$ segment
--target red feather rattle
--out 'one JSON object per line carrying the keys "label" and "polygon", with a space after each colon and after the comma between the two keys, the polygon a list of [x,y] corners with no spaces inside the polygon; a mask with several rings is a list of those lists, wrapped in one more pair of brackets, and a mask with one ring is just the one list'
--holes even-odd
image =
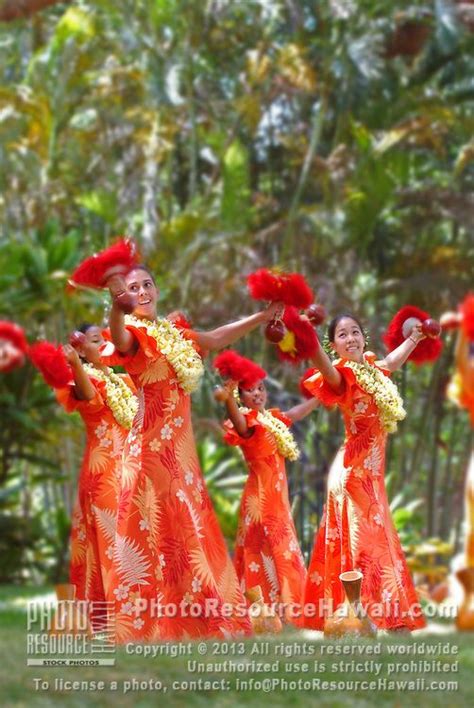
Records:
{"label": "red feather rattle", "polygon": [[314,328],[307,316],[301,315],[295,307],[287,306],[284,311],[282,321],[285,328],[285,333],[283,338],[277,345],[277,352],[278,358],[282,361],[286,361],[295,364],[313,357],[316,353],[318,344],[318,339]]}
{"label": "red feather rattle", "polygon": [[439,337],[441,332],[441,326],[439,322],[430,318],[429,314],[415,306],[409,305],[403,307],[395,314],[382,338],[389,352],[397,348],[410,334],[414,326],[421,324],[421,330],[426,338],[420,341],[408,358],[408,359],[419,365],[428,362],[434,362],[439,356],[442,349],[442,343]]}
{"label": "red feather rattle", "polygon": [[248,286],[251,297],[256,300],[263,300],[271,302],[278,302],[301,309],[306,309],[314,301],[314,296],[313,292],[302,275],[297,273],[288,273],[270,270],[262,268],[249,275],[247,279]]}
{"label": "red feather rattle", "polygon": [[[230,349],[222,352],[213,360],[213,366],[224,380],[236,382],[240,386],[244,388],[250,388],[260,381],[264,380],[268,373],[261,367],[251,360],[239,354],[237,351]],[[223,402],[226,397],[225,389],[219,387],[214,391],[214,396],[217,401]]]}
{"label": "red feather rattle", "polygon": [[230,380],[240,383],[244,388],[250,388],[256,383],[266,378],[267,372],[261,367],[251,360],[241,355],[235,350],[230,349],[224,351],[215,357],[213,365],[223,379]]}
{"label": "red feather rattle", "polygon": [[131,239],[122,237],[109,247],[87,258],[79,264],[68,281],[69,289],[84,288],[102,289],[106,287],[107,280],[114,275],[119,274],[124,275],[139,263],[139,253],[135,242]]}
{"label": "red feather rattle", "polygon": [[41,341],[34,344],[30,347],[30,358],[35,367],[39,370],[47,384],[54,388],[63,388],[73,381],[73,375],[71,367],[67,361],[61,346],[57,346],[50,342],[46,341]]}
{"label": "red feather rattle", "polygon": [[21,366],[25,363],[26,354],[28,353],[28,344],[23,329],[15,323],[4,320],[0,320],[0,372],[7,373]]}
{"label": "red feather rattle", "polygon": [[[260,269],[248,276],[247,282],[250,294],[253,299],[271,302],[281,302],[285,307],[282,317],[273,320],[266,326],[265,335],[268,340],[277,345],[277,352],[280,359],[295,364],[314,355],[317,349],[317,336],[312,325],[321,324],[325,317],[324,307],[313,303],[314,295],[303,275],[296,273],[287,273],[274,270]],[[302,315],[299,310],[306,310]]]}

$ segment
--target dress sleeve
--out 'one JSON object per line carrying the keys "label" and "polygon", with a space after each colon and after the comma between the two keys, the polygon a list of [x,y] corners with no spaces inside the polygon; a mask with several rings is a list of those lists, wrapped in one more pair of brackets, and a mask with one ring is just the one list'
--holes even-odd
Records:
{"label": "dress sleeve", "polygon": [[[243,437],[238,434],[231,420],[227,419],[223,424],[224,430],[224,440],[227,444],[237,446],[245,446],[253,438]],[[249,429],[255,428],[259,423],[257,420],[257,411],[248,411],[250,412],[245,414],[247,425]]]}
{"label": "dress sleeve", "polygon": [[95,389],[95,394],[93,398],[89,400],[81,400],[76,397],[74,390],[74,384],[72,383],[65,387],[55,390],[56,399],[68,414],[76,411],[80,413],[84,412],[93,413],[99,412],[106,405],[104,400],[105,396],[102,388],[106,386],[100,382],[93,379],[91,382]]}
{"label": "dress sleeve", "polygon": [[[136,352],[128,353],[121,353],[115,348],[114,352],[108,356],[102,356],[102,362],[110,366],[122,366],[129,372],[135,374],[139,374],[153,361],[159,358],[160,354],[156,340],[148,334],[144,328],[136,327],[128,324],[124,326],[132,335],[137,346]],[[104,338],[111,341],[110,331],[106,330],[103,333]]]}
{"label": "dress sleeve", "polygon": [[302,386],[316,398],[326,407],[332,407],[336,405],[342,405],[346,402],[355,379],[352,370],[341,365],[335,365],[342,377],[343,388],[340,393],[335,392],[327,382],[319,371],[312,374],[302,382]]}

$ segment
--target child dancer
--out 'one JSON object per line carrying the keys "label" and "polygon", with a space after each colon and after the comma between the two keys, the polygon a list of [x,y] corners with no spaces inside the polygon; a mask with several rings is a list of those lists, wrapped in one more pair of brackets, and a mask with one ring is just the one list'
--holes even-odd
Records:
{"label": "child dancer", "polygon": [[[284,412],[276,408],[266,409],[267,395],[264,382],[267,373],[259,366],[231,349],[217,356],[214,365],[226,382],[223,388],[216,390],[216,399],[225,402],[229,418],[224,424],[226,442],[241,448],[250,471],[244,488],[240,510],[234,562],[243,591],[260,585],[265,603],[282,602],[286,619],[298,625],[306,577],[306,570],[291,513],[284,460],[298,460],[299,451],[289,428],[295,422],[304,418],[318,405],[317,399],[308,400]],[[235,396],[236,390],[243,406],[239,406]]]}

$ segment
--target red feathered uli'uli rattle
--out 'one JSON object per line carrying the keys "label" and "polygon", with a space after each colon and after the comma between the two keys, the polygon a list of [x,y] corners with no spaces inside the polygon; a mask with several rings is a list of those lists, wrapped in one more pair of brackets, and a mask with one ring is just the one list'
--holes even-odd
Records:
{"label": "red feathered uli'uli rattle", "polygon": [[[225,381],[234,381],[239,387],[246,388],[250,388],[260,381],[264,380],[268,373],[261,367],[251,360],[239,354],[237,351],[231,349],[222,352],[214,359],[213,366]],[[221,402],[226,400],[227,394],[224,388],[217,388],[213,396]]]}
{"label": "red feathered uli'uli rattle", "polygon": [[[313,355],[317,349],[317,337],[311,323],[321,322],[321,317],[324,313],[319,306],[313,305],[314,295],[302,274],[290,273],[261,269],[249,275],[247,281],[250,294],[253,299],[271,302],[281,302],[285,307],[282,317],[271,321],[265,329],[265,335],[268,340],[277,345],[277,352],[280,359],[296,363]],[[300,314],[299,310],[306,310],[305,315]]]}
{"label": "red feathered uli'uli rattle", "polygon": [[327,315],[326,311],[323,305],[314,303],[307,308],[305,313],[307,317],[314,326],[318,326],[324,323],[326,319]]}
{"label": "red feathered uli'uli rattle", "polygon": [[4,320],[0,320],[0,372],[7,373],[23,365],[28,351],[28,344],[23,329],[15,323]]}
{"label": "red feathered uli'uli rattle", "polygon": [[106,287],[108,279],[115,275],[126,275],[139,261],[139,256],[137,247],[135,243],[132,239],[124,238],[119,238],[114,244],[98,253],[96,253],[82,261],[72,274],[68,282],[71,289],[80,288],[86,288],[101,289]]}
{"label": "red feathered uli'uli rattle", "polygon": [[429,314],[415,306],[407,305],[400,309],[393,318],[388,327],[386,332],[383,336],[383,340],[390,353],[407,339],[415,326],[421,324],[421,331],[425,335],[425,339],[419,341],[416,347],[407,359],[418,365],[436,360],[440,355],[442,348],[442,343],[439,337],[441,332],[441,325],[437,321],[430,318]]}
{"label": "red feathered uli'uli rattle", "polygon": [[62,347],[47,341],[40,341],[31,346],[29,354],[32,362],[42,375],[46,383],[53,388],[63,388],[73,381],[73,375],[71,367],[67,361]]}
{"label": "red feathered uli'uli rattle", "polygon": [[69,337],[69,344],[76,350],[83,346],[87,342],[86,337],[84,333],[76,329]]}
{"label": "red feathered uli'uli rattle", "polygon": [[[269,302],[277,302],[304,310],[312,303],[314,298],[313,293],[302,275],[295,273],[288,273],[262,268],[249,275],[247,281],[250,294],[253,299]],[[280,319],[275,319],[268,324],[265,331],[266,338],[273,343],[278,343],[285,337],[285,327]]]}
{"label": "red feathered uli'uli rattle", "polygon": [[301,315],[295,307],[287,306],[284,311],[282,321],[285,328],[285,334],[283,338],[277,345],[277,355],[280,360],[296,364],[300,362],[313,357],[316,353],[318,345],[318,339],[313,325],[305,314]]}

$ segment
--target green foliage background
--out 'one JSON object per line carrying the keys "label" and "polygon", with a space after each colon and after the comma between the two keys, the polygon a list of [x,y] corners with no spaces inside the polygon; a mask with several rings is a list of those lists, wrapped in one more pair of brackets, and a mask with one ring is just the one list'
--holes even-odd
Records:
{"label": "green foliage background", "polygon": [[[106,304],[101,294],[65,296],[66,275],[81,259],[123,232],[135,236],[160,282],[163,310],[185,309],[198,328],[211,327],[253,310],[245,290],[245,275],[259,266],[277,265],[304,272],[331,314],[349,307],[369,323],[372,349],[381,350],[380,334],[397,307],[411,301],[436,315],[456,305],[472,284],[474,199],[473,24],[455,1],[393,3],[386,0],[134,0],[85,2],[56,5],[26,20],[0,26],[0,214],[0,316],[23,323],[31,340],[41,335],[61,342],[78,321],[104,319]],[[48,390],[29,367],[0,380],[0,528],[2,563],[0,579],[58,578],[66,572],[68,523],[83,443],[80,422],[61,413]],[[444,392],[452,361],[453,342],[447,339],[442,358],[431,368],[408,367],[397,377],[407,402],[408,416],[389,446],[390,491],[406,543],[432,535],[459,542],[463,479],[470,442],[467,415],[446,404]],[[296,429],[304,450],[302,461],[288,467],[294,510],[304,551],[309,551],[322,506],[327,468],[343,434],[338,416],[320,410]],[[221,446],[217,423],[223,415],[211,398],[212,373],[193,402],[201,457],[224,528],[231,539],[244,467],[239,457]],[[281,365],[258,332],[240,346],[271,370],[270,397],[283,408],[297,400],[299,372]]]}

